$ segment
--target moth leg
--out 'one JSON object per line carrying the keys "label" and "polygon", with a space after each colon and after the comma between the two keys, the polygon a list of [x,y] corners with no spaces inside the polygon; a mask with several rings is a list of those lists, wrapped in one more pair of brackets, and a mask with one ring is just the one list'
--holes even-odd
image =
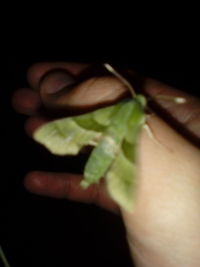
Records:
{"label": "moth leg", "polygon": [[[177,104],[182,104],[186,103],[186,99],[182,97],[169,96],[165,95],[159,95],[159,94],[152,97],[153,100],[153,98],[157,100],[157,99],[160,100],[172,101]],[[156,143],[163,146],[163,145],[155,136],[155,134],[154,134],[152,129],[148,123],[146,122],[143,126],[143,127],[146,131],[149,137]],[[154,115],[154,113],[148,106],[147,109],[150,113],[147,115],[145,116],[148,118],[153,115]],[[151,99],[152,98],[147,99],[150,101]]]}
{"label": "moth leg", "polygon": [[[157,145],[162,146],[164,145],[156,138],[156,137],[150,125],[146,122],[143,126],[143,127],[146,131],[148,136],[149,136],[149,138],[153,140]],[[149,113],[148,117],[152,116],[153,114],[150,115]]]}
{"label": "moth leg", "polygon": [[[171,151],[171,149],[163,143],[158,140],[155,135],[150,125],[146,122],[143,126],[144,129],[146,130],[147,134],[151,140],[153,140],[154,143],[162,148],[164,148],[170,151]],[[149,115],[147,116],[152,116],[153,114]]]}

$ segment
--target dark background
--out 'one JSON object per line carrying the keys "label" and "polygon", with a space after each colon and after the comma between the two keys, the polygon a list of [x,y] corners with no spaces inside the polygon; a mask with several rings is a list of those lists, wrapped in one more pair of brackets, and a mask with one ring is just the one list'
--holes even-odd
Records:
{"label": "dark background", "polygon": [[200,81],[199,68],[199,52],[192,47],[181,50],[181,46],[171,42],[163,47],[158,44],[152,50],[149,46],[136,47],[131,44],[114,49],[112,45],[108,46],[104,44],[96,46],[92,43],[85,45],[79,42],[75,44],[69,42],[64,48],[60,49],[55,48],[49,49],[47,47],[39,49],[29,45],[29,49],[18,48],[6,49],[2,56],[3,67],[0,93],[2,148],[1,167],[2,171],[1,180],[1,195],[2,199],[1,216],[1,243],[12,267],[19,266],[36,267],[40,266],[49,267],[79,266],[83,265],[99,267],[104,266],[122,266],[127,267],[132,266],[125,237],[124,227],[120,218],[108,212],[94,206],[75,203],[65,200],[59,200],[33,195],[26,191],[23,186],[23,178],[29,170],[68,171],[76,172],[78,167],[80,172],[85,161],[81,156],[77,158],[58,158],[50,154],[30,139],[24,132],[24,123],[27,117],[15,113],[11,106],[10,100],[13,93],[18,87],[27,87],[26,72],[29,66],[35,62],[56,60],[100,63],[106,61],[134,68],[142,73],[161,80],[194,95],[199,96]]}

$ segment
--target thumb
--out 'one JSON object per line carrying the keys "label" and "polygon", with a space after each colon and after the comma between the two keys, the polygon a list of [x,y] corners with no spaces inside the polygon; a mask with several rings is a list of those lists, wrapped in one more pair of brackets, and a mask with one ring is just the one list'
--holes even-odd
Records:
{"label": "thumb", "polygon": [[57,71],[55,72],[51,72],[46,75],[45,76],[40,83],[39,89],[43,104],[48,108],[55,109],[67,109],[74,110],[72,109],[84,110],[93,109],[107,104],[112,103],[123,97],[127,94],[127,90],[125,86],[116,78],[111,76],[91,77],[89,79],[80,81],[79,77],[76,77],[71,74],[66,72]]}

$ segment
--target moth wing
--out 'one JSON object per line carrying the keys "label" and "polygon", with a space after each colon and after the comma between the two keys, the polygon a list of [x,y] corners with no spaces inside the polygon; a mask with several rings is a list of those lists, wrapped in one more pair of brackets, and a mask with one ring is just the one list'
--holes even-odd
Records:
{"label": "moth wing", "polygon": [[134,101],[133,111],[132,112],[132,116],[130,116],[130,118],[127,124],[127,133],[125,137],[126,141],[130,143],[131,144],[136,144],[138,139],[139,134],[142,126],[144,125],[146,116],[145,115],[144,108],[140,103],[139,101]]}
{"label": "moth wing", "polygon": [[33,136],[34,140],[45,146],[52,153],[58,155],[77,155],[83,146],[89,145],[96,146],[101,138],[102,134],[110,123],[111,118],[115,111],[123,104],[119,103],[121,104],[114,105],[104,108],[99,109],[82,115],[66,118],[56,120],[46,124],[41,127],[35,132]]}
{"label": "moth wing", "polygon": [[110,168],[106,174],[106,180],[108,191],[113,199],[123,208],[131,213],[134,209],[135,202],[136,200],[138,175],[137,172],[137,145],[140,131],[142,126],[145,122],[145,118],[144,107],[139,101],[134,100],[132,114],[127,124],[127,132],[124,139],[120,149],[120,152],[116,158],[113,162]]}
{"label": "moth wing", "polygon": [[134,210],[134,206],[135,202],[137,184],[136,175],[136,166],[134,163],[127,159],[126,155],[124,153],[122,149],[114,161],[111,167],[108,171],[106,175],[106,182],[108,191],[110,195],[121,207],[130,212]]}
{"label": "moth wing", "polygon": [[120,102],[120,103],[100,109],[97,110],[92,113],[92,116],[95,121],[99,124],[105,126],[109,126],[113,117],[117,112],[123,105],[123,102]]}
{"label": "moth wing", "polygon": [[[66,118],[53,121],[44,125],[37,130],[36,131],[33,136],[34,140],[45,146],[52,153],[58,155],[77,155],[83,146],[90,145],[95,146],[102,134],[100,130],[101,126],[97,124],[95,128],[93,123],[93,129],[84,128],[83,125],[79,124],[77,120],[72,117],[69,118]],[[90,118],[81,118],[82,122],[85,120],[85,125],[88,126],[86,122],[91,123]]]}

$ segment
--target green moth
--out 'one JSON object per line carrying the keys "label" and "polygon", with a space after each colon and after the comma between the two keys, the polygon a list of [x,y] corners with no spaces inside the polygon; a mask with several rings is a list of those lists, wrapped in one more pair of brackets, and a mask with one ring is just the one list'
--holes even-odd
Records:
{"label": "green moth", "polygon": [[46,147],[52,153],[58,155],[77,155],[84,146],[90,145],[94,147],[86,163],[83,174],[84,178],[80,185],[85,189],[92,184],[97,183],[103,177],[105,178],[108,191],[111,196],[120,206],[128,211],[133,211],[135,199],[135,191],[137,187],[136,161],[137,153],[137,142],[142,125],[145,123],[145,114],[144,110],[146,105],[145,97],[141,95],[134,95],[133,99],[127,99],[111,106],[106,107],[81,115],[55,120],[40,127],[34,134],[34,139]]}

